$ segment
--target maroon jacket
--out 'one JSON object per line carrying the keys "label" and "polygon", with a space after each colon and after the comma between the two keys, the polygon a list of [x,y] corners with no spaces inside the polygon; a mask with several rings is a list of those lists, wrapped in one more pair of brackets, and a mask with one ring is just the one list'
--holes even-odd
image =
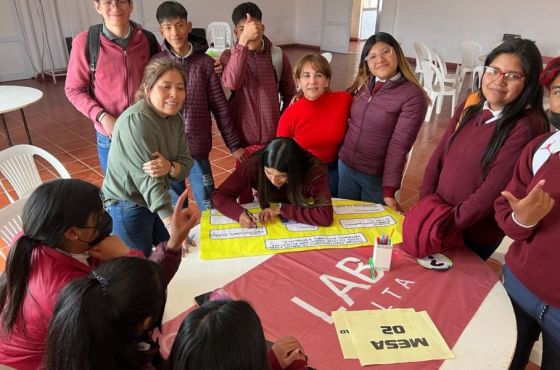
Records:
{"label": "maroon jacket", "polygon": [[339,157],[346,166],[368,175],[381,176],[384,196],[394,196],[395,190],[400,188],[408,153],[412,147],[425,116],[427,105],[423,91],[403,77],[396,81],[388,81],[372,97],[370,89],[373,79],[368,80],[355,94],[350,113],[347,132],[342,146],[339,152]]}
{"label": "maroon jacket", "polygon": [[546,179],[543,189],[556,201],[550,212],[533,227],[529,228],[524,228],[516,224],[511,217],[512,209],[507,200],[501,195],[495,202],[496,220],[504,232],[514,240],[505,257],[506,262],[513,274],[534,294],[542,300],[556,307],[560,307],[560,282],[557,271],[560,260],[560,235],[559,231],[560,221],[560,158],[559,154],[551,155],[534,175],[532,166],[533,156],[538,147],[545,141],[548,135],[539,137],[526,146],[521,155],[514,171],[513,176],[506,189],[519,199],[524,198],[540,179]]}
{"label": "maroon jacket", "polygon": [[227,147],[232,152],[242,147],[240,138],[229,113],[227,102],[219,78],[214,72],[213,59],[205,53],[208,48],[206,39],[191,33],[188,38],[193,47],[193,52],[187,57],[183,58],[177,57],[171,50],[171,48],[165,40],[161,51],[152,58],[167,57],[172,59],[184,66],[187,77],[186,96],[183,108],[183,115],[188,146],[194,160],[207,159],[212,148],[212,122],[210,112],[214,115],[218,127]]}
{"label": "maroon jacket", "polygon": [[279,92],[282,98],[283,108],[287,107],[295,94],[295,88],[290,61],[283,51],[282,74],[278,85],[275,70],[272,60],[271,51],[272,42],[263,35],[264,49],[254,52],[245,47],[238,44],[231,50],[225,50],[219,59],[224,67],[222,79],[223,85],[235,94],[230,100],[231,114],[241,134],[244,146],[259,144],[266,144],[275,137],[280,114]]}
{"label": "maroon jacket", "polygon": [[[328,182],[328,176],[326,167],[322,165],[314,165],[307,173],[301,184],[301,192],[306,199],[312,198],[315,202],[321,201],[327,204],[320,206],[303,207],[289,203],[286,192],[286,184],[279,189],[273,187],[270,193],[270,202],[281,202],[281,215],[288,219],[311,225],[330,226],[333,220],[333,210]],[[248,188],[257,189],[259,171],[261,171],[260,155],[254,155],[239,166],[215,191],[212,196],[212,202],[215,208],[223,214],[234,220],[238,220],[244,209],[237,203],[237,199],[241,192]]]}
{"label": "maroon jacket", "polygon": [[525,110],[525,114],[518,120],[499,150],[485,177],[481,163],[481,158],[496,127],[496,122],[484,124],[480,122],[482,111],[476,115],[450,140],[464,107],[464,103],[459,106],[426,167],[422,185],[419,189],[420,199],[435,192],[448,204],[453,207],[452,227],[459,229],[468,240],[475,243],[489,246],[498,245],[504,235],[494,220],[494,202],[511,178],[516,160],[527,143],[547,129],[540,115],[534,110]]}

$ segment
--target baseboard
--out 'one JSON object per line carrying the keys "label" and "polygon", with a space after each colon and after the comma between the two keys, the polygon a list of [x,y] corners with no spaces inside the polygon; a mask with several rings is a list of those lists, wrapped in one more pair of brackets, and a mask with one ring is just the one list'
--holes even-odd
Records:
{"label": "baseboard", "polygon": [[277,46],[279,46],[282,48],[303,48],[316,50],[320,50],[320,46],[315,45],[311,45],[296,43],[289,43],[285,44],[281,44]]}

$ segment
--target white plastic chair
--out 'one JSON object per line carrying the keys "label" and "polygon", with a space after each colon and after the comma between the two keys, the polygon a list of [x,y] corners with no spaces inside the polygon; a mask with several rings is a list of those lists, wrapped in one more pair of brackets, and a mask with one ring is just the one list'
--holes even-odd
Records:
{"label": "white plastic chair", "polygon": [[214,49],[220,50],[224,50],[228,48],[233,48],[233,43],[232,32],[229,23],[221,21],[217,21],[209,23],[206,29],[207,40],[210,47]]}
{"label": "white plastic chair", "polygon": [[323,56],[329,63],[331,63],[333,56],[334,55],[330,52],[325,52],[320,54]]}
{"label": "white plastic chair", "polygon": [[[14,189],[19,198],[24,198],[30,195],[33,190],[42,183],[34,158],[34,156],[40,157],[47,161],[58,173],[61,178],[71,178],[69,173],[58,159],[43,149],[30,145],[24,144],[22,145],[15,145],[0,152],[0,171]],[[0,186],[12,204],[14,200],[7,191],[2,180]]]}
{"label": "white plastic chair", "polygon": [[438,50],[434,49],[433,51],[436,65],[440,70],[442,72],[444,83],[448,84],[456,89],[457,98],[460,92],[457,88],[459,84],[460,74],[456,73],[448,73],[447,66],[445,60],[442,55]]}
{"label": "white plastic chair", "polygon": [[417,66],[416,64],[415,73],[420,73],[419,82],[422,83],[424,79],[422,64],[423,61],[427,61],[434,64],[434,59],[432,51],[425,43],[417,41],[416,40],[413,44],[415,50],[416,60]]}
{"label": "white plastic chair", "polygon": [[475,41],[464,41],[459,44],[461,58],[460,71],[460,81],[459,92],[467,73],[471,73],[472,80],[471,85],[471,91],[474,91],[475,83],[475,74],[481,75],[483,70],[483,66],[482,61],[479,60],[480,55],[482,55],[482,48],[481,44]]}
{"label": "white plastic chair", "polygon": [[436,114],[440,114],[442,109],[444,96],[451,96],[452,101],[451,108],[451,117],[455,110],[457,95],[457,87],[453,87],[444,83],[444,79],[443,72],[435,65],[427,61],[423,61],[422,66],[424,77],[424,82],[423,86],[431,100],[432,104],[428,108],[425,118],[425,122],[430,121],[434,105],[436,105]]}
{"label": "white plastic chair", "polygon": [[[27,198],[22,198],[7,206],[0,210],[0,239],[5,243],[6,247],[10,246],[13,239],[22,229],[22,221],[21,217]],[[7,259],[2,247],[0,250],[0,256]]]}

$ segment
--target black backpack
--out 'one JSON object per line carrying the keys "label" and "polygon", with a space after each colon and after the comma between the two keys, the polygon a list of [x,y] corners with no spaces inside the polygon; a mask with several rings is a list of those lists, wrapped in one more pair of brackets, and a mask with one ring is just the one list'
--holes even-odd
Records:
{"label": "black backpack", "polygon": [[[86,58],[89,64],[90,74],[90,91],[93,96],[95,76],[96,66],[98,60],[100,47],[100,36],[103,28],[102,24],[91,25],[88,31],[87,39]],[[147,30],[143,29],[143,33],[145,34],[148,39],[150,47],[150,56],[152,56],[159,52],[159,45],[157,40],[154,34]]]}

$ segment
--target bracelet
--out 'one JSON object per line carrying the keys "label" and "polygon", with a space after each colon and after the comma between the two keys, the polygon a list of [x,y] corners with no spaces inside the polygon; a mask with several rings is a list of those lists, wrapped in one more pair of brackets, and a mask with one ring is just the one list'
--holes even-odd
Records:
{"label": "bracelet", "polygon": [[174,177],[175,175],[175,166],[173,162],[172,161],[168,161],[170,162],[170,169],[168,174],[170,175],[168,176]]}
{"label": "bracelet", "polygon": [[106,115],[106,111],[105,110],[101,110],[97,115],[96,117],[96,121],[99,123],[101,123],[101,121],[104,117]]}
{"label": "bracelet", "polygon": [[514,212],[513,211],[511,215],[513,220],[518,226],[519,226],[523,228],[529,229],[534,227],[538,224],[536,223],[532,225],[525,225],[518,221],[516,217]]}

